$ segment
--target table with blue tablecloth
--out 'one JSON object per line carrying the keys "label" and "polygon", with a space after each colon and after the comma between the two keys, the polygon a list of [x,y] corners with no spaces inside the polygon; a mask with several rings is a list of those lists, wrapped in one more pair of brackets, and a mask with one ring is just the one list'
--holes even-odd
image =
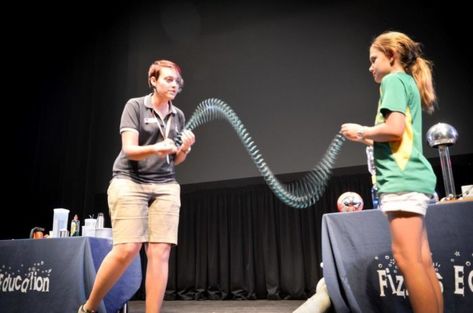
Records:
{"label": "table with blue tablecloth", "polygon": [[[112,249],[112,241],[109,239],[89,237],[72,237],[68,238],[0,240],[0,312],[69,313],[76,313],[80,304],[84,303],[92,288],[97,270],[105,256]],[[108,294],[100,306],[99,312],[114,313],[121,309],[140,287],[142,275],[140,258],[138,255],[124,274]]]}
{"label": "table with blue tablecloth", "polygon": [[[403,278],[396,265],[392,255],[390,233],[386,216],[380,210],[367,210],[358,212],[325,214],[322,219],[322,247],[324,276],[332,303],[337,313],[361,312],[366,313],[394,313],[411,312]],[[429,206],[426,217],[426,223],[434,264],[443,292],[445,304],[445,313],[470,313],[473,309],[473,201],[451,201]]]}

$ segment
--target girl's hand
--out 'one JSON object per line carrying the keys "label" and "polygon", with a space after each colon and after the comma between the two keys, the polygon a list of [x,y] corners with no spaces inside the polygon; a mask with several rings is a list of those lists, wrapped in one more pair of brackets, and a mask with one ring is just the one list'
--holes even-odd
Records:
{"label": "girl's hand", "polygon": [[353,123],[346,123],[341,125],[340,133],[346,138],[352,141],[359,142],[364,142],[364,135],[365,129],[366,127],[359,124]]}

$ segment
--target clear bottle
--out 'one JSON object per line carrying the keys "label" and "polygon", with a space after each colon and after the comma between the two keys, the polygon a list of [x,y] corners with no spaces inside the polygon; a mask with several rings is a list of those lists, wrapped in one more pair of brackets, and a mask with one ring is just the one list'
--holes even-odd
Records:
{"label": "clear bottle", "polygon": [[377,190],[376,184],[373,184],[371,190],[371,195],[372,199],[373,209],[375,209],[379,208],[379,198]]}
{"label": "clear bottle", "polygon": [[101,212],[99,212],[97,216],[97,219],[96,228],[100,228],[100,229],[104,228],[104,214]]}
{"label": "clear bottle", "polygon": [[371,194],[373,209],[377,209],[379,206],[379,199],[376,180],[376,168],[374,160],[374,153],[373,146],[368,146],[366,147],[366,151],[368,170],[371,175],[372,185],[371,190]]}

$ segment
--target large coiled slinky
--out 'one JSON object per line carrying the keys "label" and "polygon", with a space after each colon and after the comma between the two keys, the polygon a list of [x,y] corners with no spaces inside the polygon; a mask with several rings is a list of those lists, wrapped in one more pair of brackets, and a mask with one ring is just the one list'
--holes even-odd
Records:
{"label": "large coiled slinky", "polygon": [[[324,155],[317,165],[301,178],[293,182],[286,184],[280,182],[271,171],[262,156],[258,148],[243,124],[229,105],[220,99],[211,98],[205,100],[200,103],[186,124],[185,128],[192,131],[202,125],[213,120],[219,119],[223,119],[229,122],[237,134],[267,184],[276,196],[284,203],[292,207],[299,208],[305,208],[315,204],[323,193],[329,178],[337,156],[345,140],[345,138],[339,134],[335,136]],[[179,145],[179,138],[176,140]]]}

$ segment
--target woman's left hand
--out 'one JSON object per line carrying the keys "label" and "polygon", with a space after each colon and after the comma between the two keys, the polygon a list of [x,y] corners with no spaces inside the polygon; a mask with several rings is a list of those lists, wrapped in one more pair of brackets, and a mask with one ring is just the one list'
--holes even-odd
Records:
{"label": "woman's left hand", "polygon": [[184,130],[182,133],[181,140],[182,138],[182,143],[180,147],[180,150],[187,151],[189,150],[191,146],[195,143],[195,136],[192,131],[188,130]]}

